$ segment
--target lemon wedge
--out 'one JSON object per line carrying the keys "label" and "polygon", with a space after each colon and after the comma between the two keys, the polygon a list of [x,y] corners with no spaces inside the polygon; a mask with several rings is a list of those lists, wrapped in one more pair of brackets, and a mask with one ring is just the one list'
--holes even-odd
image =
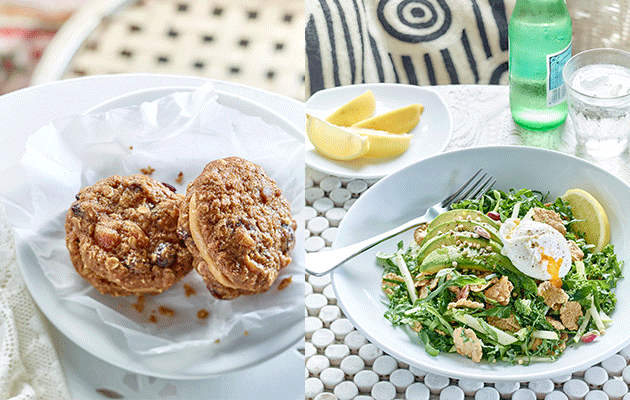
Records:
{"label": "lemon wedge", "polygon": [[360,135],[367,137],[369,145],[369,151],[363,156],[370,157],[381,158],[398,156],[406,151],[409,147],[414,134],[393,134],[388,132],[354,127],[350,127],[349,130]]}
{"label": "lemon wedge", "polygon": [[352,125],[352,127],[363,128],[380,131],[384,131],[396,134],[408,133],[420,122],[420,116],[425,108],[420,104],[413,104],[398,109],[363,120]]}
{"label": "lemon wedge", "polygon": [[334,125],[347,127],[371,117],[375,109],[375,99],[372,91],[368,91],[363,94],[353,99],[340,107],[327,117],[326,121]]}
{"label": "lemon wedge", "polygon": [[352,160],[364,156],[369,150],[368,138],[310,115],[307,113],[307,122],[306,127],[307,135],[312,144],[320,153],[329,158],[337,160]]}
{"label": "lemon wedge", "polygon": [[576,222],[573,226],[574,230],[584,232],[586,243],[595,245],[594,252],[599,252],[610,242],[610,227],[608,218],[604,209],[600,203],[589,193],[581,189],[569,189],[561,198],[571,206],[574,218],[582,221]]}

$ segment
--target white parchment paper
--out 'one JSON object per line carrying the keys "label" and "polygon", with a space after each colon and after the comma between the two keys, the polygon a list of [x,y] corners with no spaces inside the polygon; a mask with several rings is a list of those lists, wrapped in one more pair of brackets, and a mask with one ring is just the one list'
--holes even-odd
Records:
{"label": "white parchment paper", "polygon": [[[213,86],[209,83],[192,92],[177,92],[154,101],[97,114],[78,115],[54,121],[29,137],[21,164],[12,169],[12,178],[5,178],[1,195],[11,211],[9,217],[19,240],[26,242],[35,254],[39,264],[60,297],[93,310],[106,325],[123,333],[130,351],[143,355],[182,355],[175,364],[165,367],[178,369],[200,357],[229,348],[231,342],[246,335],[256,337],[257,330],[266,331],[271,326],[283,327],[303,319],[304,251],[303,247],[304,169],[304,141],[299,136],[237,110],[221,105]],[[135,296],[113,297],[100,294],[75,272],[65,245],[64,217],[75,195],[81,188],[113,174],[132,175],[149,166],[155,169],[151,177],[175,186],[181,194],[185,192],[186,184],[197,176],[209,161],[230,156],[239,156],[259,165],[274,179],[291,205],[293,217],[299,223],[292,263],[282,270],[275,284],[265,293],[253,296],[242,296],[232,301],[218,301],[210,295],[201,279],[194,270],[182,281],[160,295],[145,297],[144,309],[140,313],[134,306]],[[293,282],[281,291],[277,287],[286,277]],[[197,294],[186,296],[183,284],[189,284]],[[174,317],[161,313],[159,306],[175,311]],[[201,320],[196,313],[206,309],[210,316]],[[180,171],[185,179],[180,185],[174,182]],[[25,174],[28,178],[26,182],[15,178]],[[16,184],[7,184],[7,179],[15,180]]]}

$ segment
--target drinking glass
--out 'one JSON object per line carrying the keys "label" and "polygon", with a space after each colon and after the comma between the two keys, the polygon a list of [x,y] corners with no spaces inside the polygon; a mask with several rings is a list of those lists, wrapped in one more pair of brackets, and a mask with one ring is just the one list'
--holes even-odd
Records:
{"label": "drinking glass", "polygon": [[596,158],[605,158],[617,156],[627,150],[630,137],[630,52],[613,49],[594,49],[582,52],[572,57],[565,65],[563,71],[563,78],[566,84],[569,113],[572,119],[578,144],[578,151]]}

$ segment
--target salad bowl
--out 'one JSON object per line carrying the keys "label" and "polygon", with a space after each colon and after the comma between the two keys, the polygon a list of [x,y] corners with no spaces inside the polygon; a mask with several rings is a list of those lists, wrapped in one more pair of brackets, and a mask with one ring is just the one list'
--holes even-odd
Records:
{"label": "salad bowl", "polygon": [[[630,210],[624,203],[630,196],[630,186],[606,171],[581,159],[561,153],[535,148],[515,146],[491,146],[452,151],[422,160],[380,180],[361,196],[349,211],[339,227],[333,247],[346,246],[400,225],[419,215],[450,192],[481,167],[498,180],[493,189],[505,190],[525,188],[540,191],[551,201],[564,194],[569,189],[578,188],[589,192],[602,204],[610,222],[611,238],[618,259],[627,266],[630,259],[630,225]],[[376,253],[394,253],[400,241],[407,245],[412,239],[414,233],[410,231],[388,240],[348,262],[332,274],[332,284],[340,306],[346,315],[366,338],[393,357],[425,371],[449,377],[482,380],[486,382],[511,381],[530,381],[564,375],[586,369],[621,350],[630,343],[630,320],[624,317],[630,310],[630,279],[620,279],[616,289],[617,304],[605,333],[592,342],[572,344],[553,362],[532,362],[526,365],[513,364],[501,361],[476,363],[460,354],[442,352],[436,356],[429,355],[419,341],[416,333],[404,327],[395,327],[383,316],[388,309],[388,299],[380,287],[384,268],[376,262]]]}

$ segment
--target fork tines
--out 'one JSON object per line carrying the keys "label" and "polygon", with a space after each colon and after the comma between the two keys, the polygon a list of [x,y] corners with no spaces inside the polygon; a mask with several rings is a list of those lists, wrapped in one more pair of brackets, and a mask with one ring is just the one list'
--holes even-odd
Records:
{"label": "fork tines", "polygon": [[452,194],[445,199],[444,200],[441,205],[444,207],[448,207],[452,204],[465,199],[477,199],[491,188],[497,181],[492,176],[485,172],[483,172],[483,168],[481,168],[475,172],[471,178],[467,181]]}
{"label": "fork tines", "polygon": [[490,175],[485,174],[488,175],[486,179],[483,183],[479,188],[474,194],[469,197],[473,199],[477,199],[479,198],[485,193],[490,190],[495,183],[496,183],[496,179],[495,179]]}

